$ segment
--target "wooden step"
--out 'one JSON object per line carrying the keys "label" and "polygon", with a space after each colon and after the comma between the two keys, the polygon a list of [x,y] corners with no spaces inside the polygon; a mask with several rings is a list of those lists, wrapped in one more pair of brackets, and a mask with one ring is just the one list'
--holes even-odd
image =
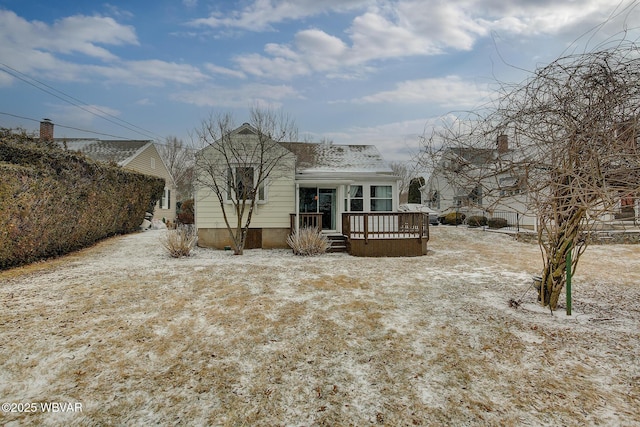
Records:
{"label": "wooden step", "polygon": [[348,244],[346,236],[342,235],[334,234],[336,235],[326,235],[331,244],[330,248],[327,251],[331,253],[348,252],[347,244]]}

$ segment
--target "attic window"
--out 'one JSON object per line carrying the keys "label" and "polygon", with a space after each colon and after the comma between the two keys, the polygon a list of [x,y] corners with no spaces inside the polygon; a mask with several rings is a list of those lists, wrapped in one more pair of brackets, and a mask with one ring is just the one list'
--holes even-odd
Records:
{"label": "attic window", "polygon": [[154,157],[151,157],[150,161],[150,165],[151,169],[155,169],[156,168],[156,164],[155,159]]}

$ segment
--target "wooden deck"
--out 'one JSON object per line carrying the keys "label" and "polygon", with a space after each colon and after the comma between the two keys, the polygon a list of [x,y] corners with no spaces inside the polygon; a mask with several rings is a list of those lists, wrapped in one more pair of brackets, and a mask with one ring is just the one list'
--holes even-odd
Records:
{"label": "wooden deck", "polygon": [[[346,245],[348,253],[355,256],[384,257],[420,256],[427,254],[427,243],[429,239],[429,219],[428,214],[418,212],[350,213],[342,213],[342,233],[346,238]],[[322,213],[300,213],[297,215],[299,222],[299,227],[312,227],[322,230]],[[292,213],[290,217],[290,228],[292,232],[295,228],[296,214]]]}
{"label": "wooden deck", "polygon": [[428,214],[417,212],[360,213],[351,213],[342,214],[342,232],[347,238],[350,255],[358,256],[383,257],[417,256],[426,255],[427,251],[427,243],[429,239],[429,223]]}
{"label": "wooden deck", "polygon": [[295,226],[296,216],[299,218],[299,228],[316,228],[321,231],[322,229],[322,213],[300,213],[297,215],[295,213],[290,213],[290,229],[292,233],[296,228]]}

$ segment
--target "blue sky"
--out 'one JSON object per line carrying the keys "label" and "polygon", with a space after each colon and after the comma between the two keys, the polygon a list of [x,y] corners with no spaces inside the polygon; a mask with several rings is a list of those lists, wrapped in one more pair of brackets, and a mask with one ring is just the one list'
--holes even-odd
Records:
{"label": "blue sky", "polygon": [[175,0],[88,2],[64,2],[17,0],[0,0],[0,126],[38,130],[37,120],[47,117],[57,124],[56,137],[108,137],[79,131],[83,130],[132,139],[158,139],[174,136],[189,141],[194,129],[212,113],[233,112],[239,124],[247,120],[248,106],[256,104],[281,108],[297,120],[301,140],[319,141],[324,138],[343,144],[375,144],[388,160],[406,160],[419,149],[419,136],[440,117],[474,109],[489,102],[499,82],[521,82],[530,71],[562,55],[593,49],[601,43],[620,39],[625,29],[627,39],[638,40],[640,17],[640,0],[399,0],[362,1],[358,0],[258,0],[236,1]]}

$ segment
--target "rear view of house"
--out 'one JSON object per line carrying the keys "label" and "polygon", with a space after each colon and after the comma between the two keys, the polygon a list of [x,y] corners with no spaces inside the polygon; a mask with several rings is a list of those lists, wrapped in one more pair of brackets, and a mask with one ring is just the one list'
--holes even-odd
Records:
{"label": "rear view of house", "polygon": [[[361,239],[369,246],[369,239],[389,238],[393,232],[400,238],[401,227],[398,223],[398,179],[384,160],[374,145],[343,145],[327,143],[282,142],[277,145],[279,164],[270,177],[257,191],[257,204],[252,218],[245,248],[287,248],[286,238],[294,231],[301,227],[314,227],[329,235],[346,236],[348,240]],[[207,185],[200,185],[196,192],[196,223],[200,245],[220,249],[230,245],[230,237],[226,227],[220,203],[233,203],[226,194],[219,198]],[[259,137],[256,130],[247,123],[231,132],[231,138],[237,138],[240,144],[246,144],[253,139],[257,145]],[[229,179],[235,180],[239,175],[253,175],[259,168],[244,164],[235,166],[232,162],[229,166]],[[422,225],[408,219],[410,215],[405,213],[402,218],[405,224],[411,223],[423,238]],[[199,156],[212,156],[214,150],[210,146],[200,151]],[[426,238],[418,248],[418,254],[426,253]],[[237,221],[232,211],[228,219],[231,224]]]}

